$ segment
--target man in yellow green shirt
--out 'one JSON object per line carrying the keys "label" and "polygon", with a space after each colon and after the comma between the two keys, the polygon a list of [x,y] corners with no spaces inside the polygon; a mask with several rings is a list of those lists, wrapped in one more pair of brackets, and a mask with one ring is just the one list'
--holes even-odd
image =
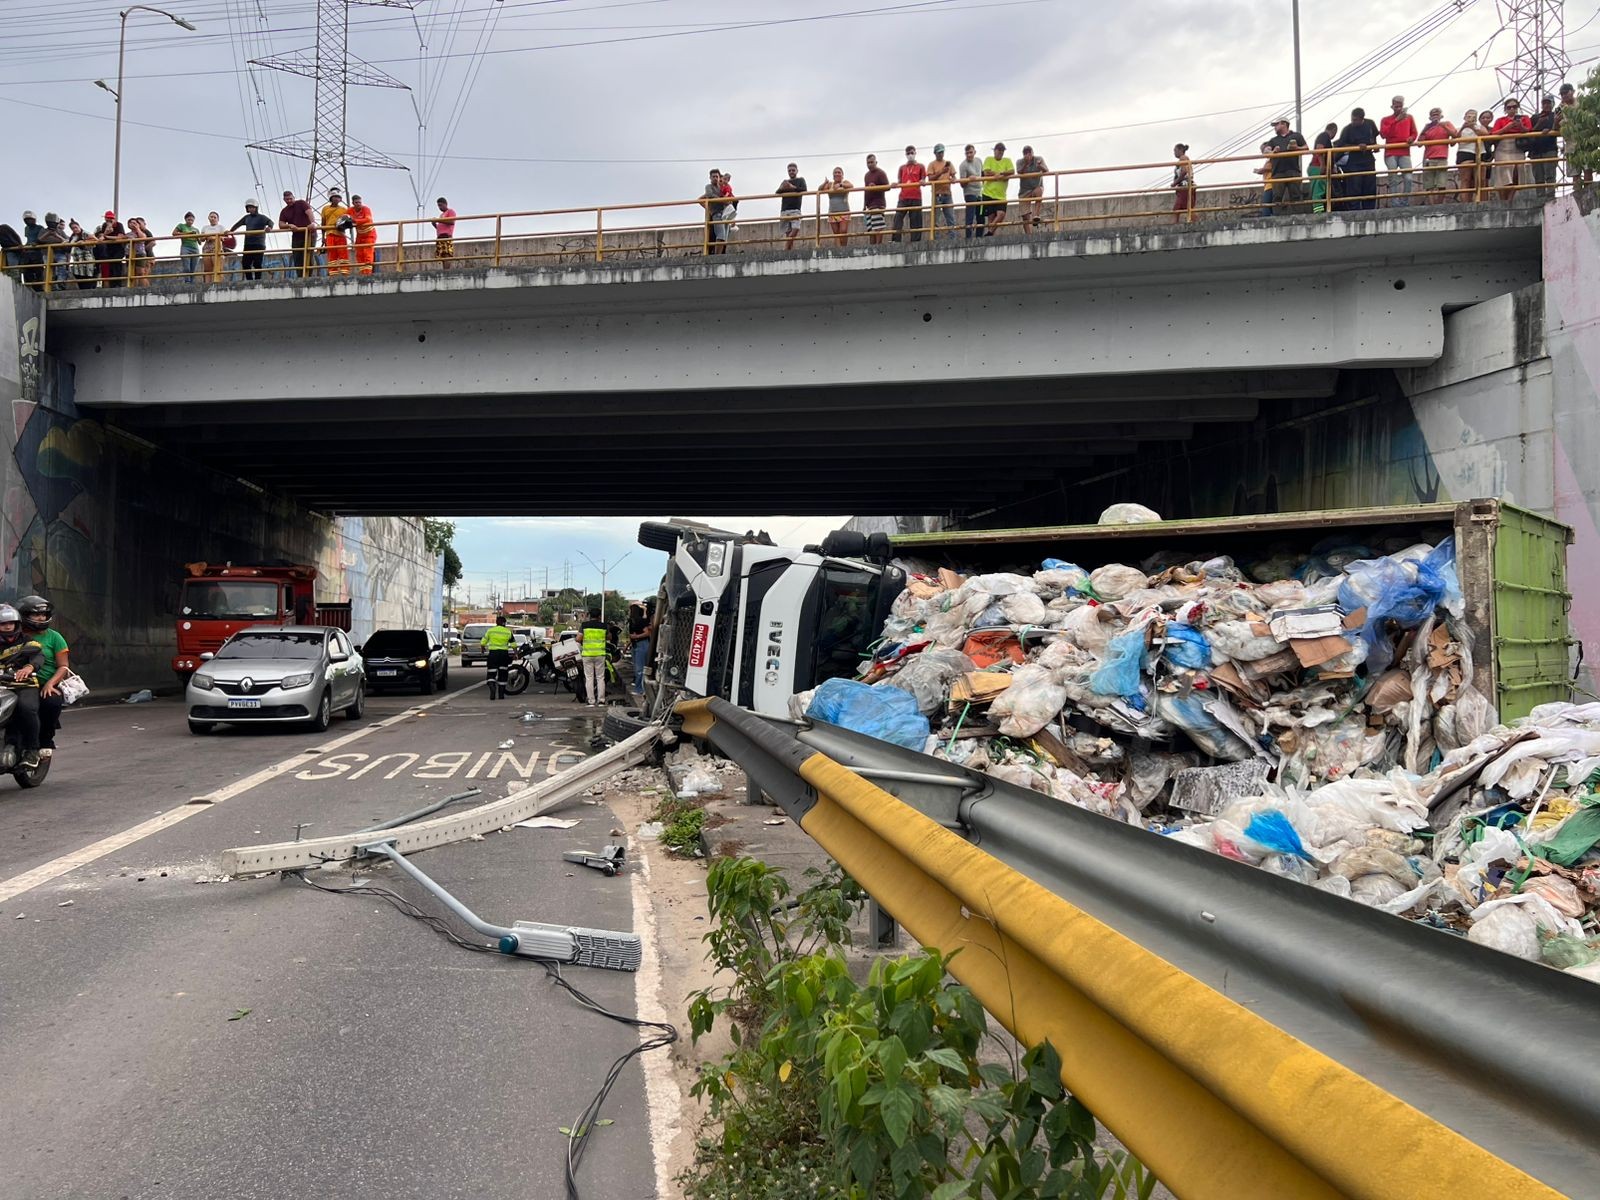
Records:
{"label": "man in yellow green shirt", "polygon": [[993,154],[985,159],[983,165],[983,194],[985,198],[987,225],[987,235],[991,236],[997,233],[1004,220],[1009,182],[1015,171],[1013,160],[1005,156],[1006,148],[1003,143],[995,143]]}

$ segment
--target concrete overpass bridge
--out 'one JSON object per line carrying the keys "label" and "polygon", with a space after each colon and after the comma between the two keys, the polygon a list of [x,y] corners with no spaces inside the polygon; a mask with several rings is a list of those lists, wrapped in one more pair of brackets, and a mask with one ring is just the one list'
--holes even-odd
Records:
{"label": "concrete overpass bridge", "polygon": [[796,253],[331,279],[189,289],[57,293],[48,298],[47,350],[73,368],[76,403],[114,427],[323,513],[606,515],[662,505],[704,512],[976,513],[1058,495],[1085,479],[1150,475],[1145,465],[1212,456],[1205,447],[1258,440],[1261,431],[1337,409],[1405,400],[1381,382],[1449,360],[1451,316],[1502,303],[1516,338],[1514,298],[1542,280],[1540,209],[1466,206],[1176,227]]}

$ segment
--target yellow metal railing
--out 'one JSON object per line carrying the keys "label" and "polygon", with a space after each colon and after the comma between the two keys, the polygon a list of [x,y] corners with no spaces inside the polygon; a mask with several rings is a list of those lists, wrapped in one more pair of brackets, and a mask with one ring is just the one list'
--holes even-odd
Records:
{"label": "yellow metal railing", "polygon": [[[2,271],[41,291],[251,282],[488,267],[547,267],[579,263],[672,258],[738,251],[848,248],[910,238],[928,241],[1034,231],[1206,221],[1241,215],[1337,214],[1379,208],[1515,202],[1522,193],[1552,195],[1563,187],[1560,155],[1533,159],[1515,147],[1523,132],[1414,143],[1411,169],[1395,172],[1382,166],[1383,145],[1189,159],[1191,183],[1169,187],[1096,188],[1097,182],[1119,173],[1176,170],[1177,159],[1008,175],[1006,201],[965,201],[962,181],[918,185],[916,205],[899,206],[900,184],[849,187],[850,212],[827,212],[831,190],[816,188],[786,195],[805,203],[808,213],[738,217],[737,205],[786,199],[776,192],[745,193],[718,200],[699,198],[457,216],[452,239],[436,238],[429,218],[378,221],[347,238],[342,259],[325,244],[302,251],[276,246],[253,250],[245,230],[226,235],[236,243],[227,248],[221,235],[169,234],[24,246],[6,250]],[[1429,148],[1460,149],[1480,156],[1498,141],[1496,162],[1460,164],[1424,158]],[[1351,172],[1335,165],[1352,152],[1373,154],[1373,169]],[[1271,179],[1269,162],[1296,159],[1296,175]],[[1409,194],[1380,193],[1379,182],[1404,176]],[[883,227],[868,229],[862,204],[872,196]],[[1200,168],[1233,169],[1235,178],[1195,180]],[[1038,188],[1036,196],[1018,197],[1012,180]],[[282,239],[292,231],[281,226],[256,236]],[[713,221],[713,206],[735,206]],[[1241,163],[1260,164],[1241,179]],[[183,254],[185,241],[198,246],[198,254]],[[893,229],[896,215],[910,228]]]}

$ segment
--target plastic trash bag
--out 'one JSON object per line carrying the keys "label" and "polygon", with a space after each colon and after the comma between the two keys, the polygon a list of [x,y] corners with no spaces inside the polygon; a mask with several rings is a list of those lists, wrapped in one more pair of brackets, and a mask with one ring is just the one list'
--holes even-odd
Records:
{"label": "plastic trash bag", "polygon": [[[1044,590],[1070,594],[1086,595],[1089,587],[1089,573],[1076,565],[1063,563],[1060,567],[1041,570],[1034,575],[1035,582]],[[1061,560],[1047,560],[1047,562],[1058,562]]]}
{"label": "plastic trash bag", "polygon": [[999,728],[1002,734],[1015,737],[1031,737],[1053,721],[1067,701],[1067,692],[1049,669],[1035,664],[1028,664],[1014,671],[1012,685],[991,704],[990,716],[1000,718]]}
{"label": "plastic trash bag", "polygon": [[1027,625],[1036,626],[1046,624],[1050,615],[1043,601],[1038,594],[1031,592],[1020,592],[1006,596],[1000,600],[999,606],[1002,610],[1007,622],[1016,625]]}
{"label": "plastic trash bag", "polygon": [[1136,568],[1121,564],[1107,564],[1090,573],[1089,580],[1097,597],[1108,600],[1118,600],[1149,587],[1149,577]]}
{"label": "plastic trash bag", "polygon": [[974,629],[990,628],[1007,625],[1011,623],[1003,604],[998,602],[989,604],[972,620],[971,625]]}
{"label": "plastic trash bag", "polygon": [[1304,846],[1298,833],[1287,817],[1281,811],[1267,810],[1253,816],[1244,830],[1246,836],[1267,851],[1280,855],[1292,856],[1304,860],[1312,858]]}
{"label": "plastic trash bag", "polygon": [[1005,596],[1021,592],[1037,592],[1038,587],[1031,577],[1012,573],[992,573],[972,577],[965,586],[970,589],[970,593],[983,593],[995,597]]}
{"label": "plastic trash bag", "polygon": [[1191,625],[1172,621],[1165,628],[1166,643],[1162,656],[1179,668],[1199,671],[1212,665],[1213,658],[1210,644],[1204,634]]}
{"label": "plastic trash bag", "polygon": [[1090,686],[1097,694],[1129,697],[1140,694],[1142,669],[1146,650],[1146,629],[1142,626],[1118,635],[1110,640],[1100,666],[1090,678]]}
{"label": "plastic trash bag", "polygon": [[1157,692],[1151,707],[1158,716],[1186,734],[1204,752],[1214,758],[1226,761],[1243,761],[1256,755],[1255,747],[1223,724],[1212,711],[1212,706],[1221,707],[1228,703],[1219,696],[1202,697],[1202,693],[1194,692],[1182,697],[1164,692]]}
{"label": "plastic trash bag", "polygon": [[1163,518],[1151,508],[1135,503],[1125,502],[1110,505],[1100,514],[1097,524],[1104,525],[1149,523],[1160,522]]}
{"label": "plastic trash bag", "polygon": [[1391,557],[1351,562],[1338,592],[1340,605],[1350,614],[1365,607],[1368,618],[1358,634],[1368,648],[1367,665],[1369,674],[1379,674],[1386,670],[1394,653],[1383,626],[1389,620],[1406,629],[1416,628],[1435,613],[1442,604],[1448,590],[1453,588],[1456,602],[1460,601],[1459,584],[1454,576],[1454,538],[1448,538],[1420,561]]}
{"label": "plastic trash bag", "polygon": [[1118,632],[1115,615],[1103,606],[1085,604],[1067,613],[1058,626],[1065,638],[1084,650],[1100,657],[1104,654],[1111,640]]}
{"label": "plastic trash bag", "polygon": [[826,680],[816,689],[806,710],[806,716],[915,750],[923,750],[930,732],[929,722],[918,709],[916,699],[908,692],[897,688],[877,687],[842,678]]}
{"label": "plastic trash bag", "polygon": [[930,648],[913,657],[891,677],[873,686],[896,687],[909,693],[915,698],[919,711],[930,716],[942,710],[948,702],[951,687],[957,678],[975,669],[971,659],[958,650]]}
{"label": "plastic trash bag", "polygon": [[1267,658],[1285,649],[1285,645],[1268,634],[1258,634],[1251,628],[1251,622],[1245,620],[1220,621],[1208,628],[1207,634],[1216,658],[1241,662],[1252,662]]}

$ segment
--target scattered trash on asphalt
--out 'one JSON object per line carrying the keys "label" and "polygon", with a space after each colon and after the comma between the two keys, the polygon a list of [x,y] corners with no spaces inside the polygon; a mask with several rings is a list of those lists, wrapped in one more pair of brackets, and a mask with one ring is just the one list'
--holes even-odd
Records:
{"label": "scattered trash on asphalt", "polygon": [[66,907],[75,905],[75,901],[71,900],[68,900],[57,903],[57,907]]}
{"label": "scattered trash on asphalt", "polygon": [[122,703],[132,704],[148,702],[155,700],[153,692],[148,689],[143,689],[131,694],[124,699]]}
{"label": "scattered trash on asphalt", "polygon": [[635,831],[635,835],[642,840],[659,840],[664,830],[663,822],[648,822],[640,824]]}
{"label": "scattered trash on asphalt", "polygon": [[544,718],[539,714],[530,710],[524,712],[519,719],[522,724],[532,724],[540,721]]}
{"label": "scattered trash on asphalt", "polygon": [[786,818],[781,817],[765,819],[762,823],[767,826],[781,826],[787,824]]}
{"label": "scattered trash on asphalt", "polygon": [[247,1008],[242,1008],[235,1011],[233,1015],[230,1016],[226,1019],[231,1022],[241,1020],[249,1015],[254,1010]]}
{"label": "scattered trash on asphalt", "polygon": [[613,843],[608,845],[600,851],[578,850],[563,853],[564,861],[597,870],[608,876],[614,876],[626,868],[625,851],[622,845]]}
{"label": "scattered trash on asphalt", "polygon": [[570,829],[578,825],[579,821],[572,819],[565,819],[547,816],[538,816],[514,823],[514,827],[518,828],[539,829]]}
{"label": "scattered trash on asphalt", "polygon": [[509,738],[499,744],[498,748],[502,750],[514,748],[515,744],[514,739]]}
{"label": "scattered trash on asphalt", "polygon": [[[1505,727],[1475,683],[1474,638],[1457,574],[1453,538],[1377,551],[1342,537],[1323,542],[1308,557],[1276,553],[1259,561],[1160,553],[1135,565],[1109,564],[1092,571],[1052,558],[1031,574],[1000,572],[971,575],[904,561],[908,581],[857,679],[833,678],[790,702],[792,711],[918,750],[1299,882],[1590,978],[1600,972],[1600,705],[1547,704]],[[1128,506],[1112,506],[1101,522],[1154,520]]]}

